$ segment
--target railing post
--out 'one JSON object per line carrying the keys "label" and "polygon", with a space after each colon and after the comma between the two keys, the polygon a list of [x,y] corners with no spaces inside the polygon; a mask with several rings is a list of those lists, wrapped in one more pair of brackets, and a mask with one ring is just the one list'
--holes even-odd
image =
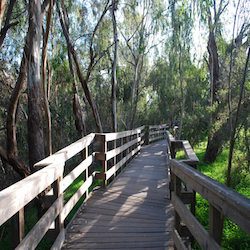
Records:
{"label": "railing post", "polygon": [[[63,205],[63,198],[62,183],[64,168],[64,164],[65,163],[61,162],[58,167],[61,169],[57,171],[61,171],[60,175],[54,182],[51,186],[52,190],[51,189],[51,194],[46,196],[46,204],[48,207],[49,208],[58,198],[59,200],[59,205],[57,209],[61,210],[60,211],[62,211]],[[61,212],[60,212],[58,216],[56,218],[54,222],[51,226],[47,234],[48,234],[48,237],[54,240],[55,240],[62,231],[64,228],[64,222],[62,219],[62,217]]]}
{"label": "railing post", "polygon": [[148,145],[149,143],[149,125],[146,125],[145,128],[145,144]]}
{"label": "railing post", "polygon": [[223,229],[223,217],[220,211],[217,209],[211,204],[209,204],[209,232],[212,238],[220,245],[222,237]]}
{"label": "railing post", "polygon": [[106,158],[106,154],[108,150],[108,143],[107,143],[105,135],[101,135],[99,136],[100,148],[100,152],[103,153],[104,157],[103,161],[102,159],[101,162],[102,167],[103,181],[103,187],[106,187],[107,185],[106,175],[105,175],[108,169],[108,167],[107,162],[105,158]]}
{"label": "railing post", "polygon": [[141,148],[141,128],[140,130],[136,135],[136,137],[138,141],[137,143],[138,153],[139,155]]}
{"label": "railing post", "polygon": [[[88,155],[89,157],[88,147],[88,145],[85,149],[84,147],[83,153],[83,157],[84,159],[83,160],[87,159]],[[83,181],[86,181],[88,179],[89,175],[89,168],[86,168],[85,172],[85,176],[82,178],[86,179]],[[89,194],[89,190],[87,190],[86,193],[86,200],[88,198]]]}
{"label": "railing post", "polygon": [[12,248],[15,249],[20,242],[21,242],[24,237],[25,233],[25,229],[24,212],[24,208],[22,208],[19,212],[14,215],[12,219],[12,236],[13,234]]}
{"label": "railing post", "polygon": [[[181,191],[181,181],[176,175],[171,172],[171,178],[173,182],[173,191],[177,197],[180,197]],[[179,214],[175,211],[174,212],[174,227],[177,231],[180,236],[181,236],[181,223]]]}
{"label": "railing post", "polygon": [[52,184],[53,191],[53,195],[54,199],[55,200],[59,199],[59,205],[57,209],[58,209],[61,211],[57,217],[56,218],[54,223],[54,227],[53,232],[54,230],[56,240],[51,248],[52,250],[61,249],[62,246],[65,239],[65,235],[64,222],[62,214],[63,205],[64,201],[63,194],[62,182],[63,178],[64,166],[65,163],[60,163],[63,165],[60,165],[61,171],[61,173],[57,180]]}

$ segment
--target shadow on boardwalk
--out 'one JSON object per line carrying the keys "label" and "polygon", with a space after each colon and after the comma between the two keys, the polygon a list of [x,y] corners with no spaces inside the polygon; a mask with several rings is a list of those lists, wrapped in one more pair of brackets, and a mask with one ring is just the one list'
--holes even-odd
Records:
{"label": "shadow on boardwalk", "polygon": [[135,158],[132,161],[108,189],[95,191],[92,196],[80,210],[78,214],[67,229],[66,238],[63,249],[172,249],[173,243],[171,237],[173,218],[173,212],[169,200],[168,181],[168,169],[166,155],[166,146],[165,141],[161,141],[142,148],[141,153]]}

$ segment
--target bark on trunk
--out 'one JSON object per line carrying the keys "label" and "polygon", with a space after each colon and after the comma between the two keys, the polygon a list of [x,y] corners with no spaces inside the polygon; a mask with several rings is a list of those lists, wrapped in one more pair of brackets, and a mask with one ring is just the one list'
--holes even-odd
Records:
{"label": "bark on trunk", "polygon": [[131,105],[129,129],[133,129],[137,110],[138,99],[139,91],[139,87],[140,77],[141,71],[143,67],[143,59],[144,55],[139,55],[137,59],[136,60],[134,68],[134,78],[131,93]]}
{"label": "bark on trunk", "polygon": [[77,75],[84,91],[86,98],[92,110],[92,111],[95,121],[97,129],[98,132],[102,132],[102,126],[98,110],[96,105],[93,99],[88,86],[88,80],[89,74],[85,79],[82,73],[80,68],[80,64],[75,50],[68,33],[66,28],[64,19],[65,19],[62,14],[59,5],[57,1],[57,9],[59,14],[61,26],[67,43],[68,48],[73,58],[75,64]]}
{"label": "bark on trunk", "polygon": [[6,7],[6,0],[1,0],[0,3],[0,29],[2,26],[2,22],[4,15],[4,14]]}
{"label": "bark on trunk", "polygon": [[[1,24],[5,9],[6,3],[6,1],[1,1],[0,6],[0,29],[1,29],[0,34],[0,49],[2,45],[6,36],[8,30],[13,26],[17,25],[18,22],[12,22],[11,24],[11,18],[14,6],[16,2],[16,0],[10,0],[7,11],[6,16],[5,22],[3,27],[1,28]],[[4,6],[1,6],[2,5]]]}
{"label": "bark on trunk", "polygon": [[181,50],[181,46],[179,43],[179,67],[178,65],[179,71],[179,79],[180,83],[181,99],[181,108],[180,125],[178,129],[177,138],[178,139],[180,139],[182,134],[183,122],[184,117],[185,113],[185,108],[186,96],[184,92],[183,80],[182,67],[181,63],[182,59],[182,53],[181,55],[182,48]]}
{"label": "bark on trunk", "polygon": [[[73,78],[73,87],[72,85],[73,93],[73,111],[75,119],[75,125],[76,129],[79,133],[79,134],[82,138],[85,134],[86,136],[86,129],[85,118],[82,107],[81,106],[80,98],[78,93],[78,89],[75,71],[72,59],[72,56],[68,47],[68,59],[70,71]],[[69,21],[68,16],[66,10],[64,6],[64,2],[62,1],[65,25],[67,32],[69,32]],[[86,104],[87,102],[88,101],[84,99],[84,103]]]}
{"label": "bark on trunk", "polygon": [[209,35],[208,47],[209,57],[209,64],[210,78],[211,84],[210,82],[211,90],[210,88],[211,96],[211,105],[214,105],[217,101],[217,104],[220,100],[219,99],[218,93],[220,86],[220,82],[219,63],[217,46],[215,38],[215,35],[213,30],[210,30]]}
{"label": "bark on trunk", "polygon": [[28,42],[29,30],[26,37],[26,41],[24,49],[23,56],[21,61],[19,74],[14,88],[11,96],[10,101],[8,108],[7,115],[7,122],[6,126],[7,130],[7,151],[9,155],[17,155],[18,153],[16,135],[16,115],[19,99],[21,93],[24,88],[27,70],[27,66],[29,54],[29,46]]}
{"label": "bark on trunk", "polygon": [[43,106],[42,95],[42,90],[40,74],[40,53],[41,31],[41,4],[39,0],[30,0],[29,5],[31,34],[30,49],[30,53],[28,65],[28,137],[29,157],[29,161],[31,170],[34,171],[33,165],[40,160],[45,157],[44,150],[43,124],[42,112],[41,107]]}
{"label": "bark on trunk", "polygon": [[118,127],[117,122],[117,100],[116,96],[117,86],[117,78],[116,74],[117,68],[117,53],[118,43],[117,24],[116,19],[115,12],[117,9],[117,2],[116,0],[112,0],[112,17],[113,31],[114,47],[113,51],[112,70],[111,80],[112,86],[111,102],[112,108],[112,126],[113,132],[117,132]]}
{"label": "bark on trunk", "polygon": [[[228,118],[227,120],[225,120],[217,131],[215,131],[210,139],[209,143],[211,143],[211,144],[207,146],[207,152],[206,150],[207,155],[205,155],[204,159],[206,159],[206,162],[209,163],[213,162],[214,160],[221,151],[222,147],[222,145],[229,141],[230,138],[228,136],[230,133],[231,126],[230,121]],[[246,98],[243,103],[241,107],[242,108],[242,112],[240,114],[238,119],[240,120],[244,120],[246,118],[243,113],[247,113],[250,108],[250,103],[248,99]],[[231,115],[233,120],[236,119],[237,110],[232,110]]]}
{"label": "bark on trunk", "polygon": [[[209,25],[210,27],[208,44],[207,48],[209,53],[209,63],[210,83],[211,107],[215,106],[213,105],[218,105],[220,101],[219,94],[218,92],[220,88],[220,76],[219,61],[216,41],[215,38],[215,29],[214,25],[211,24],[211,17],[209,17]],[[212,134],[213,128],[213,126],[218,117],[218,107],[216,107],[215,111],[211,114],[210,123],[210,131],[208,137],[208,141],[206,150],[204,158],[204,161],[209,162],[214,162],[220,151],[222,147],[222,141],[220,137],[220,133],[216,133],[217,131],[213,133]]]}
{"label": "bark on trunk", "polygon": [[236,131],[239,119],[239,117],[241,109],[243,95],[244,89],[247,73],[249,60],[250,54],[250,48],[248,48],[248,52],[244,70],[243,76],[240,87],[240,94],[238,103],[237,108],[235,120],[234,120],[232,128],[233,128],[230,139],[230,143],[228,161],[227,174],[226,185],[229,186],[231,185],[231,174],[233,155],[234,151],[234,147],[236,139]]}
{"label": "bark on trunk", "polygon": [[47,156],[52,154],[52,141],[51,120],[51,115],[49,106],[48,95],[48,89],[49,87],[48,80],[46,80],[47,72],[47,61],[48,63],[47,56],[47,52],[48,40],[50,31],[52,15],[53,10],[54,2],[53,0],[50,0],[49,7],[46,19],[46,28],[43,41],[42,56],[42,81],[43,91],[44,101],[45,121],[45,130],[46,146],[45,151]]}

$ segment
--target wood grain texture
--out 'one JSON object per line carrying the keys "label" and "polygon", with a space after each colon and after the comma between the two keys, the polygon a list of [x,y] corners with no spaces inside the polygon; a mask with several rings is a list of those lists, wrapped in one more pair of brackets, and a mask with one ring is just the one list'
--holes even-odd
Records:
{"label": "wood grain texture", "polygon": [[122,174],[105,190],[96,190],[83,207],[79,210],[78,214],[68,227],[66,233],[66,238],[63,249],[167,249],[172,249],[173,244],[172,237],[173,211],[169,200],[168,181],[168,168],[166,164],[166,145],[164,141],[161,141],[142,148],[141,153],[130,163]]}
{"label": "wood grain texture", "polygon": [[[64,164],[62,162],[58,162],[50,165],[42,169],[20,181],[7,188],[0,192],[0,226],[26,205],[39,194],[55,181],[58,177],[62,176],[64,168]],[[8,206],[8,209],[5,207]]]}
{"label": "wood grain texture", "polygon": [[95,135],[96,134],[92,133],[88,135],[73,143],[66,147],[62,149],[50,156],[40,161],[35,164],[35,167],[42,167],[53,163],[58,161],[62,161],[64,162],[66,161],[81,151],[92,143],[95,137]]}
{"label": "wood grain texture", "polygon": [[131,130],[115,133],[96,133],[96,136],[97,140],[102,136],[106,137],[105,138],[105,141],[110,141],[126,137],[131,136],[136,134],[140,134],[143,131],[144,127],[145,126],[142,126],[133,130]]}

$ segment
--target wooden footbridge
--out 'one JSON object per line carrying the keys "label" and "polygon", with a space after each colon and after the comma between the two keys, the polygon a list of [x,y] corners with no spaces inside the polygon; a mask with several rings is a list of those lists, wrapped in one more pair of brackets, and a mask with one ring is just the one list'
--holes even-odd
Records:
{"label": "wooden footbridge", "polygon": [[[18,230],[16,235],[12,235],[16,249],[35,249],[41,240],[46,237],[53,240],[51,249],[188,249],[196,242],[204,249],[220,249],[222,217],[227,217],[240,226],[246,232],[250,233],[250,201],[230,189],[205,176],[196,170],[198,160],[188,141],[176,140],[167,130],[167,125],[141,127],[134,130],[115,133],[91,134],[70,145],[36,164],[37,172],[0,192],[0,226],[10,220],[15,221]],[[26,209],[38,195],[48,209],[29,232],[25,232],[25,213]],[[196,192],[209,202],[210,207],[209,218],[209,230],[205,229],[195,217],[195,210]],[[185,159],[175,160],[177,150],[182,150],[185,154]],[[74,185],[79,185],[78,189],[71,195]],[[76,213],[71,213],[79,207]]]}

